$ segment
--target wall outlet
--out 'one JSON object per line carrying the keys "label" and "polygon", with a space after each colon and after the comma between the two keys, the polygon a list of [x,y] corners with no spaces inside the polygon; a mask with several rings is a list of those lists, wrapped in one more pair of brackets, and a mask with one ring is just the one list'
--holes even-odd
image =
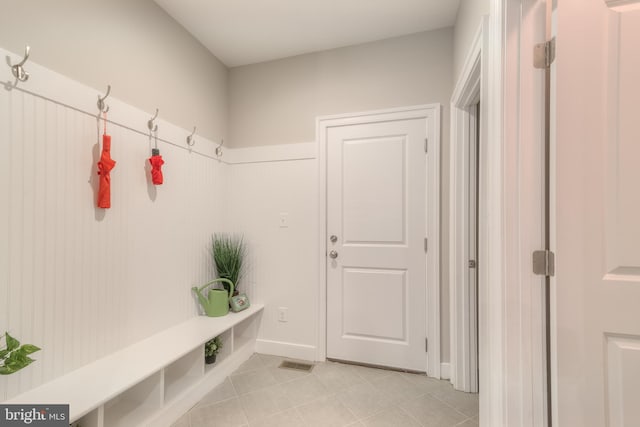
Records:
{"label": "wall outlet", "polygon": [[288,322],[288,307],[279,307],[278,310],[278,321],[281,322]]}
{"label": "wall outlet", "polygon": [[289,226],[289,217],[288,219],[289,214],[285,212],[286,213],[280,213],[279,222],[279,227],[282,228],[288,228]]}

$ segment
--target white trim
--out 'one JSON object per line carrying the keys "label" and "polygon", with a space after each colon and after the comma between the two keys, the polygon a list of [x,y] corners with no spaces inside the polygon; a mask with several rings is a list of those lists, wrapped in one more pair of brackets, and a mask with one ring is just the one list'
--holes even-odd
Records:
{"label": "white trim", "polygon": [[485,258],[480,274],[479,294],[480,350],[480,426],[515,426],[546,425],[544,358],[544,318],[541,311],[542,279],[533,275],[531,268],[531,252],[540,247],[542,236],[542,206],[539,198],[543,184],[540,158],[542,151],[540,136],[545,128],[540,119],[541,71],[532,68],[533,44],[545,40],[544,30],[538,22],[546,16],[545,1],[527,2],[520,0],[490,0],[487,54],[483,72],[487,72],[487,131],[485,143],[481,149],[481,162],[484,166],[480,178],[481,217],[487,221],[480,224],[480,252]]}
{"label": "white trim", "polygon": [[484,16],[476,31],[470,48],[468,52],[461,72],[452,95],[451,103],[456,106],[464,106],[468,105],[479,88],[480,81],[473,77],[481,75],[479,67],[483,48],[486,42],[485,37],[487,32],[488,20],[488,16]]}
{"label": "white trim", "polygon": [[504,337],[505,316],[504,311],[503,276],[502,272],[504,255],[503,248],[503,220],[502,216],[503,178],[502,152],[503,148],[503,40],[508,36],[504,28],[504,12],[506,0],[490,0],[490,12],[487,39],[486,61],[481,65],[486,72],[487,94],[485,109],[487,114],[486,139],[480,150],[480,163],[485,166],[480,171],[479,197],[482,202],[479,214],[480,218],[486,218],[485,222],[479,224],[479,253],[485,254],[485,259],[481,261],[485,268],[479,270],[479,301],[480,395],[479,420],[482,427],[507,425],[505,417],[506,403]]}
{"label": "white trim", "polygon": [[446,380],[450,379],[450,370],[451,368],[450,363],[443,363],[445,362],[441,363],[441,379]]}
{"label": "white trim", "polygon": [[[467,392],[478,392],[477,368],[478,364],[476,334],[476,302],[475,293],[470,291],[468,260],[468,246],[470,230],[468,217],[469,209],[469,149],[471,141],[475,140],[475,132],[471,125],[472,119],[471,108],[479,99],[484,105],[486,95],[481,93],[481,87],[487,87],[483,82],[487,75],[482,75],[482,56],[486,40],[488,17],[484,17],[476,33],[459,79],[454,90],[451,102],[450,186],[450,257],[450,311],[451,381],[455,389]],[[486,112],[481,116],[481,133],[486,131]],[[486,139],[481,134],[481,144]],[[486,223],[486,217],[479,220]],[[482,259],[482,254],[478,254],[478,259]],[[482,113],[487,109],[481,107]]]}
{"label": "white trim", "polygon": [[427,226],[430,250],[427,256],[427,337],[429,341],[426,369],[429,376],[440,378],[441,373],[440,356],[440,274],[439,270],[440,256],[440,168],[439,164],[441,132],[440,128],[441,104],[430,104],[407,107],[318,117],[316,122],[319,168],[319,235],[318,258],[319,262],[318,301],[318,327],[316,340],[317,344],[317,360],[326,360],[326,312],[327,308],[326,289],[326,250],[327,192],[326,187],[327,177],[326,130],[330,126],[362,123],[364,116],[374,121],[382,119],[388,120],[388,116],[393,114],[396,119],[427,118],[431,124],[428,128],[429,148],[427,173],[429,198],[427,202],[430,207]]}
{"label": "white trim", "polygon": [[234,148],[224,149],[222,159],[228,164],[236,164],[257,163],[283,161],[316,159],[317,153],[316,141],[312,142],[263,146],[257,146],[242,148]]}
{"label": "white trim", "polygon": [[288,342],[274,341],[275,340],[256,339],[255,350],[257,353],[273,355],[296,359],[313,361],[316,360],[317,350],[315,346],[305,345]]}

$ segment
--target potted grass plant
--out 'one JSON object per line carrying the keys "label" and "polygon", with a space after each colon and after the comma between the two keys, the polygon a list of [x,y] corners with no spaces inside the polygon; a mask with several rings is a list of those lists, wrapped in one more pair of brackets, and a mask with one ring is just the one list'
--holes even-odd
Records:
{"label": "potted grass plant", "polygon": [[[239,282],[243,275],[245,270],[246,247],[243,236],[224,233],[215,233],[212,239],[212,254],[218,277],[230,280],[235,286],[235,294],[237,294]],[[231,288],[227,283],[222,284],[228,292]]]}

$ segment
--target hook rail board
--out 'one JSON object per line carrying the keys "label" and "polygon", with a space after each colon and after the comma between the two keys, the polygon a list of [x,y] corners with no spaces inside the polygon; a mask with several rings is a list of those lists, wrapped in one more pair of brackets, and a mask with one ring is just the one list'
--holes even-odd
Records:
{"label": "hook rail board", "polygon": [[[192,132],[156,117],[152,120],[148,120],[152,115],[110,96],[111,86],[109,85],[105,96],[104,88],[96,90],[31,61],[28,61],[30,79],[23,81],[13,76],[12,67],[6,66],[0,67],[0,79],[6,91],[16,91],[30,94],[72,109],[76,111],[96,118],[99,112],[96,106],[96,94],[98,98],[98,109],[101,102],[109,96],[109,123],[143,135],[148,135],[149,131],[147,127],[151,121],[159,130],[158,141],[163,143],[168,144],[211,159],[221,161],[215,153],[215,147],[220,144],[200,136],[198,146],[190,146],[182,141]],[[0,56],[10,58],[12,64],[19,62],[22,56],[0,48]]]}

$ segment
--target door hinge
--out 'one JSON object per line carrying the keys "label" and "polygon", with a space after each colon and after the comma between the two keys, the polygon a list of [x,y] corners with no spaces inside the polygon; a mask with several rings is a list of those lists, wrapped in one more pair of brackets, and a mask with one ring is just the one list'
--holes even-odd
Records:
{"label": "door hinge", "polygon": [[533,252],[532,262],[533,266],[533,273],[537,275],[541,275],[546,276],[553,277],[555,273],[555,260],[554,253],[548,250],[539,250]]}
{"label": "door hinge", "polygon": [[428,352],[428,338],[425,338],[425,352]]}
{"label": "door hinge", "polygon": [[428,138],[425,138],[425,142],[424,149],[425,153],[428,153]]}
{"label": "door hinge", "polygon": [[428,238],[425,237],[424,240],[424,251],[427,252],[428,250]]}
{"label": "door hinge", "polygon": [[546,42],[537,44],[534,47],[534,67],[538,69],[544,69],[549,68],[555,59],[555,48],[556,42],[555,37],[550,40]]}

